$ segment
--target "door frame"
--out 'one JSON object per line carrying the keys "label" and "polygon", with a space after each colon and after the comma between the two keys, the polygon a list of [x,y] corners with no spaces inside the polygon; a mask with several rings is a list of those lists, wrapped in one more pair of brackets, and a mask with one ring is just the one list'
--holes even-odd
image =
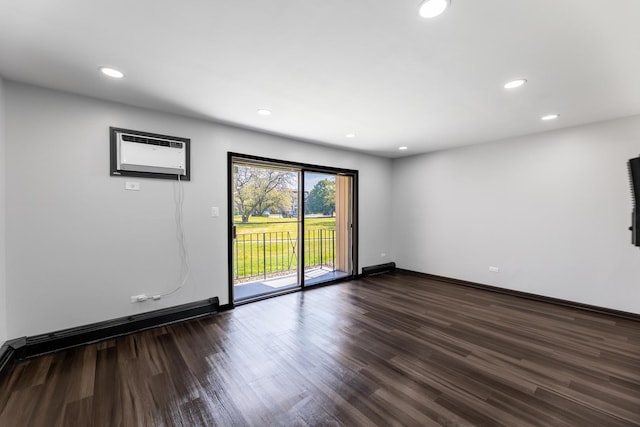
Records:
{"label": "door frame", "polygon": [[[353,279],[358,275],[358,244],[359,240],[358,233],[359,225],[358,192],[358,170],[347,169],[334,167],[288,161],[233,152],[227,152],[227,206],[228,228],[227,232],[228,250],[228,281],[229,303],[230,308],[246,302],[236,303],[234,299],[233,268],[233,228],[234,224],[233,199],[233,164],[235,159],[268,166],[282,166],[300,169],[303,189],[304,191],[304,172],[312,172],[351,176],[353,181],[352,188],[353,193],[352,219],[351,275],[312,286],[313,288]],[[310,288],[304,286],[304,281],[299,278],[301,287],[294,289],[267,295],[245,301],[250,302],[293,292],[303,291]],[[299,249],[299,259],[304,260],[304,244]],[[301,226],[304,230],[304,214],[301,216]],[[299,209],[303,209],[303,204],[299,204]],[[304,266],[301,270],[303,275]]]}

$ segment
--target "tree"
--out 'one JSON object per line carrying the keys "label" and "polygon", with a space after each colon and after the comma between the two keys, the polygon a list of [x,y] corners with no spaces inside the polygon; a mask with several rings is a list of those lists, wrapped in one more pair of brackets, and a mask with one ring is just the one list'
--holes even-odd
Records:
{"label": "tree", "polygon": [[284,212],[292,208],[292,188],[295,181],[295,173],[286,171],[248,166],[237,166],[235,168],[234,181],[234,195],[235,209],[242,218],[242,223],[247,223],[250,216],[261,215],[268,210]]}
{"label": "tree", "polygon": [[327,215],[332,215],[335,210],[335,180],[325,179],[317,182],[309,194],[307,201],[307,213],[321,213]]}

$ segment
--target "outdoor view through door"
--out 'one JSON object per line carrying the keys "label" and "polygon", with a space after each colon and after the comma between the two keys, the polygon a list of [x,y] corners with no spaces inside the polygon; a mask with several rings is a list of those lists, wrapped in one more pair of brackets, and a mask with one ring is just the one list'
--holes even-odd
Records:
{"label": "outdoor view through door", "polygon": [[234,302],[245,301],[325,283],[354,275],[355,270],[354,247],[355,241],[354,224],[356,172],[315,166],[301,165],[230,154],[230,247],[231,289]]}

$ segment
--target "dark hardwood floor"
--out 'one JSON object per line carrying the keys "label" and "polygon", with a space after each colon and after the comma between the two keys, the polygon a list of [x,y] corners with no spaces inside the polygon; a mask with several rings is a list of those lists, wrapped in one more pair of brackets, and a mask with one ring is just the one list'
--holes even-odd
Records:
{"label": "dark hardwood floor", "polygon": [[209,317],[19,362],[0,384],[0,426],[272,426],[367,425],[465,426],[480,425],[621,426],[640,425],[640,322],[602,315],[439,282],[400,272],[396,272],[257,302]]}

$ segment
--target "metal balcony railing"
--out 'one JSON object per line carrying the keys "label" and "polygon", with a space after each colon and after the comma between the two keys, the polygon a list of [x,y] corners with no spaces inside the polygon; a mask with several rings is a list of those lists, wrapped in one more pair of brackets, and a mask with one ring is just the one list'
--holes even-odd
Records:
{"label": "metal balcony railing", "polygon": [[[295,272],[298,267],[298,256],[299,252],[297,234],[289,231],[278,231],[276,232],[248,233],[238,233],[234,241],[234,280],[239,281],[247,281],[259,278],[265,279]],[[311,229],[305,231],[303,238],[304,250],[304,269],[323,267],[335,272],[335,260],[336,236],[335,229]]]}

